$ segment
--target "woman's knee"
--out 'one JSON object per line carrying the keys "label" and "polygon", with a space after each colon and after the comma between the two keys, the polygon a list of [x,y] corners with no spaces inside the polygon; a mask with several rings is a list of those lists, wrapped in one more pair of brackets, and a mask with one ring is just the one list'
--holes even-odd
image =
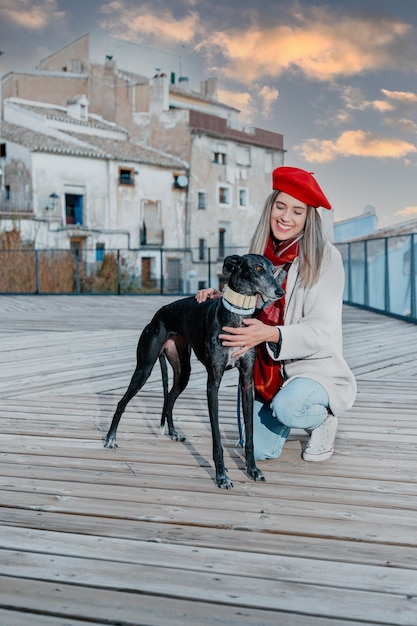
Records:
{"label": "woman's knee", "polygon": [[294,379],[282,388],[274,398],[271,403],[272,412],[278,418],[280,422],[290,427],[308,428],[317,426],[324,420],[327,414],[327,410],[329,399],[327,392],[321,384],[309,378],[300,378]]}

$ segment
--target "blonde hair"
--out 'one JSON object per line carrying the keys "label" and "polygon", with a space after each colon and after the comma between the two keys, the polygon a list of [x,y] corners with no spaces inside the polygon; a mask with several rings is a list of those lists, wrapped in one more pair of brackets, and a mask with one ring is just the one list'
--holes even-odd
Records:
{"label": "blonde hair", "polygon": [[[304,287],[309,287],[316,283],[319,277],[322,262],[327,239],[323,227],[321,218],[316,208],[308,205],[307,215],[302,237],[300,241],[299,262],[299,272],[301,283]],[[249,247],[249,252],[263,255],[265,251],[269,236],[271,232],[270,219],[271,211],[279,191],[275,189],[267,198],[259,221]]]}

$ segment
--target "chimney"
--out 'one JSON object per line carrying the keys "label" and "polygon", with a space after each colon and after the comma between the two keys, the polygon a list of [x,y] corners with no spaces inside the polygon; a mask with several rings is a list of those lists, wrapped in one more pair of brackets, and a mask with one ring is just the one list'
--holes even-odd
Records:
{"label": "chimney", "polygon": [[200,82],[200,93],[208,98],[212,99],[217,100],[217,80],[216,76]]}
{"label": "chimney", "polygon": [[84,94],[80,95],[76,95],[71,98],[67,100],[67,114],[71,117],[78,120],[87,121],[88,119],[88,108],[89,102],[86,96]]}

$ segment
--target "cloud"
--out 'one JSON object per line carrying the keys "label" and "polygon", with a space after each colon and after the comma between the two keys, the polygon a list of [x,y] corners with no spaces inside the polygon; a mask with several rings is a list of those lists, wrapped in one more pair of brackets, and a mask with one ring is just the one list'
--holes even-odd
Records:
{"label": "cloud", "polygon": [[261,113],[264,118],[268,118],[271,116],[273,103],[279,98],[279,91],[266,85],[260,88],[256,86],[250,91],[240,92],[219,88],[218,93],[220,101],[224,102],[240,111],[240,120],[245,124],[252,124],[255,117]]}
{"label": "cloud", "polygon": [[203,53],[210,69],[225,77],[247,85],[265,79],[280,77],[283,73],[300,74],[311,80],[331,81],[338,77],[354,76],[380,69],[415,69],[415,56],[412,52],[413,27],[397,18],[376,13],[341,15],[325,7],[298,6],[298,13],[282,7],[275,15],[272,11],[267,25],[261,24],[262,14],[251,11],[241,13],[242,26],[236,26],[236,19],[230,27],[221,6],[212,5],[209,12],[204,12],[204,3],[190,1],[182,3],[176,14],[162,2],[134,2],[130,0],[111,0],[101,7],[103,17],[99,25],[114,36],[134,41],[141,40],[160,43],[186,43],[192,46],[196,52]]}
{"label": "cloud", "polygon": [[12,23],[17,26],[33,31],[42,30],[54,20],[64,18],[66,12],[62,11],[58,11],[58,4],[57,0],[0,0],[0,19],[4,19]]}
{"label": "cloud", "polygon": [[237,109],[241,112],[239,117],[243,123],[251,124],[256,111],[249,92],[238,92],[220,88],[218,90],[218,97],[221,102],[225,102],[229,105]]}
{"label": "cloud", "polygon": [[385,95],[387,99],[397,104],[417,106],[417,94],[413,92],[392,91],[385,89],[381,89],[381,92]]}
{"label": "cloud", "polygon": [[275,103],[279,96],[279,92],[276,88],[272,88],[266,85],[259,91],[259,95],[263,103],[262,110],[262,115],[267,118],[271,116],[272,108],[273,104]]}
{"label": "cloud", "polygon": [[165,42],[180,43],[190,43],[201,30],[197,14],[193,12],[189,12],[180,18],[176,17],[166,8],[156,10],[152,4],[143,3],[139,5],[130,3],[123,0],[111,0],[100,9],[104,17],[99,21],[102,28],[116,37],[127,40],[136,41],[141,37],[149,41],[155,41],[160,44]]}
{"label": "cloud", "polygon": [[405,117],[400,118],[396,117],[388,117],[383,121],[387,125],[396,128],[396,129],[406,133],[413,133],[417,134],[417,123],[410,119]]}
{"label": "cloud", "polygon": [[369,100],[365,98],[361,89],[348,86],[340,89],[341,98],[348,110],[357,110],[361,111],[371,109],[384,113],[396,110],[400,107],[408,107],[417,108],[417,94],[412,92],[391,91],[386,89],[380,89],[381,93],[387,99],[383,100],[379,99]]}
{"label": "cloud", "polygon": [[197,50],[203,50],[212,64],[220,55],[223,59],[222,74],[230,79],[238,77],[241,82],[249,83],[262,77],[278,77],[284,72],[299,73],[312,80],[331,81],[338,77],[352,76],[380,69],[398,68],[398,56],[402,58],[404,67],[412,64],[412,58],[407,62],[408,37],[412,32],[412,27],[399,19],[376,14],[370,15],[337,17],[326,8],[305,8],[303,13],[298,13],[296,20],[280,21],[277,25],[266,27],[252,26],[243,30],[237,28],[213,32],[197,45]]}
{"label": "cloud", "polygon": [[338,125],[345,124],[352,119],[352,112],[377,111],[382,117],[382,123],[397,129],[398,131],[406,133],[417,133],[417,123],[412,118],[417,110],[417,94],[413,92],[392,91],[385,89],[380,89],[382,96],[386,99],[379,99],[369,100],[365,98],[361,89],[356,87],[346,86],[332,85],[332,89],[338,92],[343,104],[343,108],[330,115],[325,118],[321,122],[323,126],[333,123]]}
{"label": "cloud", "polygon": [[408,206],[403,209],[395,212],[394,214],[396,215],[407,216],[412,216],[417,215],[417,206]]}
{"label": "cloud", "polygon": [[368,132],[361,130],[344,131],[336,140],[322,140],[313,138],[299,144],[294,149],[308,162],[315,162],[324,163],[333,161],[337,158],[350,156],[374,158],[402,158],[409,154],[417,152],[417,147],[412,143],[395,138],[383,137],[374,133]]}

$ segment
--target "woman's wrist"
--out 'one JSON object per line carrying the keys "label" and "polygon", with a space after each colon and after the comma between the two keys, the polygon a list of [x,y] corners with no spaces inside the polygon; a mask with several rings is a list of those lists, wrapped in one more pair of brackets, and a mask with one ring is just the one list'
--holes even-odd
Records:
{"label": "woman's wrist", "polygon": [[272,343],[279,343],[280,341],[281,336],[280,331],[278,327],[272,327],[271,325],[270,329],[271,329],[268,337],[267,342]]}

